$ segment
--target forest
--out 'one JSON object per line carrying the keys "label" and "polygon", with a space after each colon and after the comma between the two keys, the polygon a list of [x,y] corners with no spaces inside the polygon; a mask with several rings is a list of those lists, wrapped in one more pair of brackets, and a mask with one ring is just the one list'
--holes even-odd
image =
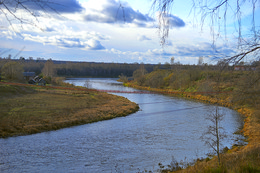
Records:
{"label": "forest", "polygon": [[[214,97],[221,99],[223,95],[226,97],[228,92],[230,95],[230,102],[234,103],[238,103],[241,105],[247,105],[255,107],[260,107],[260,97],[259,99],[260,91],[260,61],[255,61],[249,66],[238,66],[244,68],[235,68],[236,66],[225,66],[218,64],[214,66],[202,65],[195,65],[191,66],[187,65],[174,65],[170,66],[171,68],[162,69],[158,68],[149,73],[143,65],[133,73],[133,78],[134,80],[127,85],[142,87],[149,90],[172,91],[176,91],[182,93],[200,93],[198,94]],[[127,82],[125,75],[120,77],[122,81]]]}
{"label": "forest", "polygon": [[[127,76],[131,76],[135,70],[139,68],[140,64],[136,63],[131,64],[123,63],[107,63],[85,62],[62,61],[51,60],[51,59],[47,60],[37,59],[36,60],[32,59],[21,59],[17,60],[11,59],[0,59],[0,73],[3,66],[8,63],[12,62],[18,64],[16,65],[20,67],[20,71],[29,72],[35,72],[36,75],[40,75],[54,77],[113,77],[111,78],[117,77],[122,74]],[[149,73],[153,70],[154,65],[150,64],[145,64],[145,67]]]}

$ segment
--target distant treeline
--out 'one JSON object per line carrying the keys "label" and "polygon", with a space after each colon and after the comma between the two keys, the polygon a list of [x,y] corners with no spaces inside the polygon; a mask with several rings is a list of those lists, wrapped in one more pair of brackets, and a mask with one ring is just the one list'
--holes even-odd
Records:
{"label": "distant treeline", "polygon": [[54,76],[65,77],[119,77],[119,75],[132,76],[133,72],[138,69],[139,69],[141,65],[144,65],[146,70],[149,72],[153,71],[154,67],[154,65],[150,64],[141,64],[135,63],[131,64],[123,63],[107,63],[85,62],[78,62],[66,61],[44,60],[24,60],[18,59],[20,60],[6,59],[0,59],[0,72],[1,74],[1,69],[7,62],[14,61],[19,62],[19,63],[23,68],[25,72],[34,72],[37,74],[35,75],[40,75],[47,61],[51,61],[53,65],[52,64],[50,68],[54,69],[55,74],[54,75]]}
{"label": "distant treeline", "polygon": [[[25,72],[35,72],[37,76],[41,74],[47,70],[48,74],[42,74],[48,76],[55,77],[53,76],[62,77],[118,77],[121,75],[128,77],[132,77],[135,71],[139,69],[143,69],[147,73],[158,70],[158,69],[165,70],[171,70],[175,69],[189,71],[191,77],[194,75],[196,71],[201,70],[220,70],[224,68],[226,70],[234,70],[234,66],[228,66],[225,62],[219,61],[217,65],[210,65],[206,64],[198,65],[184,65],[179,63],[171,64],[167,63],[163,64],[156,64],[130,63],[132,64],[124,63],[108,63],[86,62],[60,61],[53,60],[49,59],[50,60],[38,59],[34,60],[33,58],[29,59],[0,59],[0,72],[1,74],[1,69],[7,62],[14,61],[19,63]],[[258,61],[254,66],[257,66]]]}
{"label": "distant treeline", "polygon": [[[135,63],[137,64],[115,63],[95,63],[85,62],[75,63],[69,62],[65,64],[56,64],[57,75],[60,76],[71,77],[69,76],[80,77],[118,77],[122,74],[126,76],[132,76],[133,72],[138,69],[140,68],[140,64]],[[154,71],[153,70],[153,65],[144,65],[148,72]]]}

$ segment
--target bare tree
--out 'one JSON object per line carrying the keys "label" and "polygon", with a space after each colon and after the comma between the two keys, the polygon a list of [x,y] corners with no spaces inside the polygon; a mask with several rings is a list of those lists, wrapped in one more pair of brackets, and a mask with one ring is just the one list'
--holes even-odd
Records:
{"label": "bare tree", "polygon": [[[208,21],[210,26],[212,36],[213,46],[214,48],[216,42],[219,38],[223,38],[227,39],[227,22],[228,18],[234,18],[237,25],[233,27],[236,29],[237,47],[239,51],[234,55],[230,56],[222,55],[228,62],[236,63],[240,61],[246,57],[253,57],[260,52],[260,26],[256,27],[255,17],[255,13],[257,6],[260,2],[259,0],[247,0],[249,1],[241,0],[218,0],[214,1],[208,0],[193,0],[193,4],[189,12],[194,14],[194,18],[200,17],[201,29],[204,27],[206,21]],[[167,19],[172,7],[173,7],[176,0],[153,0],[153,9],[160,12],[159,19],[159,29],[161,36],[161,40],[162,44],[166,44],[165,39],[167,39],[169,31],[168,19]],[[250,8],[252,13],[251,18],[251,28],[248,30],[242,30],[242,24],[243,8]]]}
{"label": "bare tree", "polygon": [[170,63],[171,67],[172,70],[174,66],[174,57],[171,57]]}
{"label": "bare tree", "polygon": [[203,57],[201,55],[198,60],[198,65],[201,66],[203,65]]}
{"label": "bare tree", "polygon": [[46,14],[51,11],[58,13],[58,12],[59,11],[55,10],[54,5],[58,5],[58,3],[53,2],[55,1],[45,0],[0,0],[0,14],[2,13],[3,14],[10,25],[11,26],[13,26],[13,23],[18,22],[22,25],[25,24],[29,24],[38,27],[37,23],[39,23],[38,19],[40,15],[39,11],[43,12]]}
{"label": "bare tree", "polygon": [[201,138],[205,143],[207,145],[212,148],[217,155],[218,159],[218,163],[220,164],[220,144],[222,140],[226,137],[223,127],[220,124],[224,117],[224,115],[219,113],[219,110],[217,106],[215,112],[216,113],[210,113],[206,119],[209,120],[210,124],[207,129],[205,133],[201,136]]}
{"label": "bare tree", "polygon": [[53,61],[50,59],[46,61],[42,70],[42,74],[43,72],[44,76],[49,77],[51,77],[51,78],[55,76],[56,75],[56,71],[55,70]]}
{"label": "bare tree", "polygon": [[89,89],[89,87],[90,89],[92,85],[91,84],[90,80],[88,78],[84,83],[84,85],[83,86]]}
{"label": "bare tree", "polygon": [[4,15],[7,21],[15,32],[15,28],[12,26],[17,23],[20,24],[22,28],[24,24],[28,24],[38,28],[42,29],[39,24],[40,24],[40,17],[48,17],[53,18],[51,17],[57,16],[62,17],[61,15],[62,13],[66,13],[77,12],[82,11],[82,7],[76,0],[74,1],[68,1],[64,2],[63,0],[0,0],[0,15]]}

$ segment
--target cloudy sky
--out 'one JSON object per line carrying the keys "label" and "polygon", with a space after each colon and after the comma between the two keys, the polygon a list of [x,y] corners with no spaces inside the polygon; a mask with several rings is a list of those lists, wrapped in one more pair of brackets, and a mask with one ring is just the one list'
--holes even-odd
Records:
{"label": "cloudy sky", "polygon": [[[213,28],[206,22],[205,22],[202,30],[201,27],[200,18],[196,18],[190,12],[192,1],[175,1],[168,18],[169,24],[169,36],[164,47],[161,46],[158,25],[158,12],[151,10],[152,0],[54,0],[47,4],[26,3],[26,10],[20,6],[15,6],[11,0],[8,6],[11,14],[1,5],[0,20],[0,57],[7,57],[10,53],[13,58],[28,57],[58,60],[98,62],[139,63],[151,63],[153,64],[169,62],[171,57],[175,57],[175,62],[179,62],[185,64],[197,64],[199,56],[203,56],[206,63],[214,63],[213,56],[228,55],[233,55],[236,51],[236,43],[235,38],[239,29],[236,28],[234,16],[227,19],[226,32],[217,33],[218,38],[216,44],[217,55],[215,49],[212,48],[212,29],[217,30],[217,26]],[[250,30],[251,24],[248,20],[251,15],[251,10],[244,10],[242,16],[242,30]],[[255,18],[259,20],[260,14],[258,6],[256,9]],[[23,19],[24,23],[22,23],[15,18]]]}

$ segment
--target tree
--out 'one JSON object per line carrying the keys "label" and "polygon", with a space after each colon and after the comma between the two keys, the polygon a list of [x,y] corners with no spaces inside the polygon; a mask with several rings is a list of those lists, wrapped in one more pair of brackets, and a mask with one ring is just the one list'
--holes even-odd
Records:
{"label": "tree", "polygon": [[53,61],[50,59],[46,61],[42,70],[42,74],[43,72],[44,76],[48,77],[52,77],[51,78],[55,76],[56,73],[55,72]]}
{"label": "tree", "polygon": [[[256,7],[260,0],[250,0],[246,1],[234,0],[218,0],[214,1],[206,0],[193,0],[193,4],[190,10],[194,13],[194,18],[200,17],[201,24],[201,28],[204,28],[205,22],[209,22],[211,29],[213,47],[216,48],[215,44],[219,38],[227,38],[227,20],[234,19],[236,24],[235,29],[237,28],[236,32],[237,44],[238,52],[234,55],[230,56],[224,55],[221,56],[226,59],[230,62],[235,63],[240,61],[246,57],[253,57],[260,52],[260,27],[257,27],[255,20],[255,15]],[[153,0],[153,5],[154,11],[159,11],[159,30],[161,34],[161,43],[164,45],[169,32],[168,17],[171,9],[174,5],[175,0]],[[252,13],[251,18],[251,28],[248,28],[248,30],[242,29],[242,14],[243,8],[250,9]]]}
{"label": "tree", "polygon": [[222,126],[220,126],[220,122],[223,120],[224,116],[224,115],[219,113],[219,110],[217,106],[215,112],[215,113],[208,114],[207,118],[205,119],[209,120],[210,124],[207,128],[206,132],[201,136],[201,138],[205,143],[207,145],[212,148],[217,155],[218,159],[218,163],[220,164],[220,146],[221,142],[226,136],[224,132],[224,130]]}
{"label": "tree", "polygon": [[198,65],[201,66],[203,65],[203,57],[201,55],[198,60]]}
{"label": "tree", "polygon": [[171,65],[171,69],[173,69],[174,63],[174,57],[171,57],[170,63]]}
{"label": "tree", "polygon": [[91,83],[89,79],[87,79],[84,83],[84,85],[83,86],[89,89],[90,88],[92,87]]}
{"label": "tree", "polygon": [[171,69],[171,67],[170,63],[166,62],[165,61],[164,68],[167,69]]}
{"label": "tree", "polygon": [[9,62],[8,62],[3,66],[1,70],[5,79],[14,80],[21,80],[23,77],[23,66],[17,62],[11,61]]}
{"label": "tree", "polygon": [[147,73],[147,70],[145,68],[144,63],[141,63],[140,65],[140,69],[139,67],[142,77],[143,76]]}
{"label": "tree", "polygon": [[125,76],[122,72],[121,75],[119,75],[120,80],[124,83],[128,82],[128,80],[127,76]]}
{"label": "tree", "polygon": [[134,80],[138,82],[139,85],[142,85],[145,81],[145,74],[147,74],[147,70],[146,70],[144,65],[145,64],[141,63],[139,69],[138,69],[133,72],[133,76]]}
{"label": "tree", "polygon": [[250,70],[242,73],[236,82],[236,87],[234,90],[232,101],[233,102],[234,102],[241,105],[252,105],[255,107],[259,107],[260,103],[260,96],[259,98],[260,92],[260,70],[260,66],[254,70]]}

